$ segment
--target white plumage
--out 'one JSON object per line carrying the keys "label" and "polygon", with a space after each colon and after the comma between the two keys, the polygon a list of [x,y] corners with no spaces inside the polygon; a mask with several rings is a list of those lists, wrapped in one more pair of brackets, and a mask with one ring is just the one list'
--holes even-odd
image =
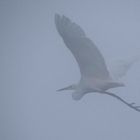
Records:
{"label": "white plumage", "polygon": [[71,85],[62,89],[61,89],[57,91],[68,90],[73,90],[75,91],[71,94],[74,100],[78,100],[82,98],[85,94],[93,92],[96,92],[104,94],[110,95],[118,99],[130,107],[138,111],[140,111],[138,107],[134,106],[134,104],[130,104],[125,101],[121,98],[114,94],[106,91],[109,90],[107,89],[114,88],[124,86],[124,84],[116,81],[114,81],[109,72],[104,59],[101,53],[93,42],[87,37],[85,33],[80,26],[73,22],[68,18],[67,17],[56,14],[55,17],[55,21],[56,27],[58,32],[62,38],[65,44],[71,52],[75,58],[79,66],[81,74],[81,78],[78,84]]}

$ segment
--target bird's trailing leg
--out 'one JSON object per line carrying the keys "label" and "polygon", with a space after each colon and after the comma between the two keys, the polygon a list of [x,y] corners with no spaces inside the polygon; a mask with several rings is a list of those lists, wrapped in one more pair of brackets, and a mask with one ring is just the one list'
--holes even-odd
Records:
{"label": "bird's trailing leg", "polygon": [[139,112],[140,112],[140,106],[135,105],[135,103],[129,103],[120,97],[112,93],[104,91],[105,92],[100,92],[108,95],[109,95],[119,100],[131,108]]}

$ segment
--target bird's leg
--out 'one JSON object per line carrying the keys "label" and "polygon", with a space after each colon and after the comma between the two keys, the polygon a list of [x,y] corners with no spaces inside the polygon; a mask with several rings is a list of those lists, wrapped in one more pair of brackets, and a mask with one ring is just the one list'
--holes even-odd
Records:
{"label": "bird's leg", "polygon": [[108,95],[109,95],[119,100],[131,108],[139,112],[140,112],[140,106],[135,105],[135,103],[131,102],[133,103],[129,103],[120,97],[112,93],[104,91],[105,92],[100,92]]}

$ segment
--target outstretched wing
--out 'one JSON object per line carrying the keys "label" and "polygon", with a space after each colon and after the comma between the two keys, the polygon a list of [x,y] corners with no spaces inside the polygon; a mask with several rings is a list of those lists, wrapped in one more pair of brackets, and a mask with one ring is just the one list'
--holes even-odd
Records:
{"label": "outstretched wing", "polygon": [[140,59],[139,56],[136,56],[132,58],[128,58],[127,60],[121,60],[115,63],[114,62],[114,66],[113,64],[110,70],[111,73],[113,78],[116,79],[116,80],[121,78],[125,76],[130,68]]}
{"label": "outstretched wing", "polygon": [[110,76],[105,63],[104,59],[102,55],[96,46],[90,39],[86,37],[85,33],[81,28],[80,26],[75,23],[74,23],[69,19],[67,17],[56,14],[55,17],[55,22],[57,30],[62,38],[65,44],[69,49],[72,53],[77,61],[80,68],[81,75],[84,77],[88,78],[88,77],[92,78],[105,79],[110,79]]}

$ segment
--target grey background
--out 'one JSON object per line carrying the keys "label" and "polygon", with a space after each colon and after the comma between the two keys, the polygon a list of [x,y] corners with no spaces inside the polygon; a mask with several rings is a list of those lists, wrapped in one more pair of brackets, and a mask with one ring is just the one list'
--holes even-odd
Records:
{"label": "grey background", "polygon": [[[84,97],[80,102],[72,101],[70,92],[58,93],[55,91],[58,89],[78,81],[80,77],[79,69],[75,60],[62,41],[55,28],[54,21],[54,14],[59,13],[69,17],[83,28],[88,36],[96,43],[104,56],[108,64],[113,60],[121,59],[140,54],[140,0],[64,0],[0,0],[0,62],[1,66],[0,71],[0,92],[0,139],[3,140],[87,140],[140,140],[140,113],[131,109],[109,96],[102,96],[98,94],[90,94]],[[136,63],[130,70],[127,75],[123,80],[126,84],[126,88],[121,88],[110,90],[128,101],[134,101],[140,106],[140,63]]]}

